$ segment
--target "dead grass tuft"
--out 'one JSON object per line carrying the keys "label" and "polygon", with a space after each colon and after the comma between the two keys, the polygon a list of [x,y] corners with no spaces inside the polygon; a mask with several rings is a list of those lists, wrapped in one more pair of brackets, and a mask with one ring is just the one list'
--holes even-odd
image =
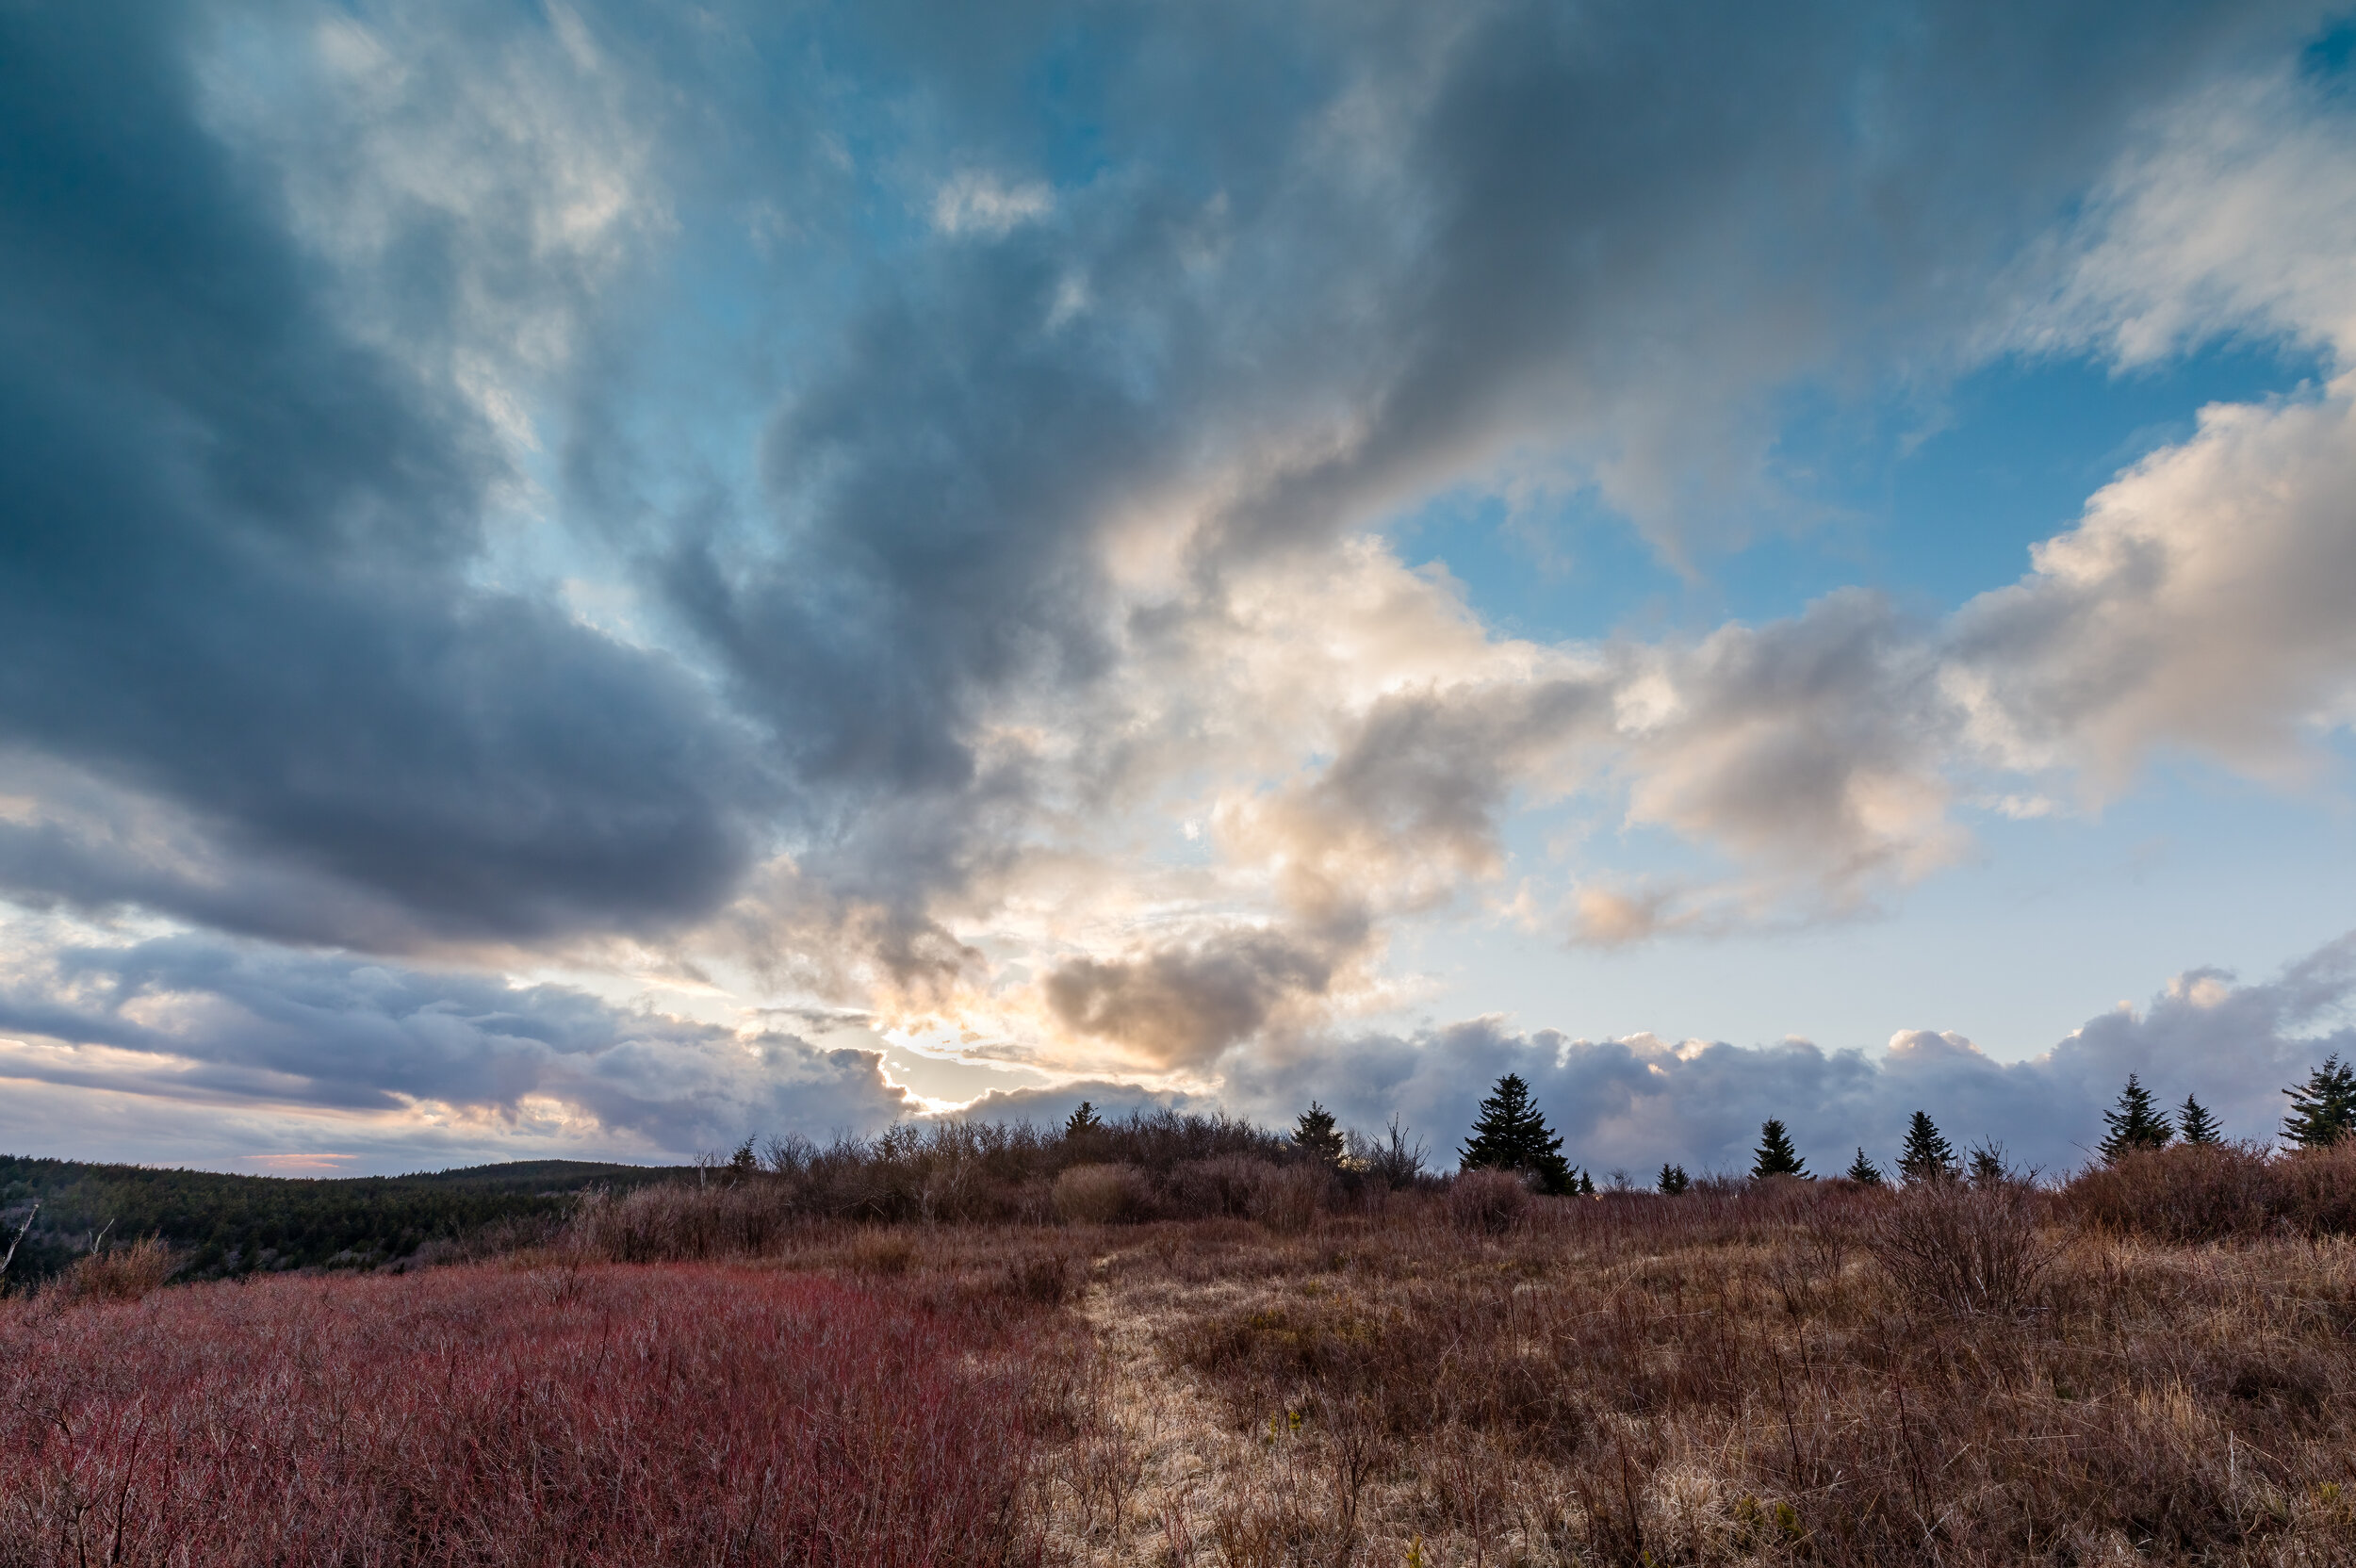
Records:
{"label": "dead grass tuft", "polygon": [[1101,1164],[1074,1167],[1062,1172],[1054,1182],[1053,1192],[1056,1216],[1068,1221],[1099,1224],[1118,1223],[1134,1218],[1150,1201],[1150,1190],[1143,1173],[1128,1166]]}
{"label": "dead grass tuft", "polygon": [[1938,1311],[1960,1317],[2017,1315],[2034,1303],[2037,1288],[2065,1242],[2038,1234],[2037,1194],[2012,1182],[1972,1187],[1953,1180],[1914,1184],[1885,1200],[1864,1231],[1865,1246],[1909,1306],[1918,1311]]}
{"label": "dead grass tuft", "polygon": [[176,1267],[169,1248],[158,1238],[147,1237],[125,1246],[93,1253],[76,1260],[54,1287],[74,1300],[139,1300],[166,1284]]}
{"label": "dead grass tuft", "polygon": [[1508,1171],[1479,1169],[1460,1174],[1448,1192],[1448,1211],[1451,1219],[1466,1232],[1501,1236],[1528,1216],[1531,1200],[1530,1189],[1520,1177]]}

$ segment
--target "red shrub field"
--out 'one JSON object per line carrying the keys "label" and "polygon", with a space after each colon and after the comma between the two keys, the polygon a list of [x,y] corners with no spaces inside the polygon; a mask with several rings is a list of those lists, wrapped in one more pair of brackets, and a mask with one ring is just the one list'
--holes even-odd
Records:
{"label": "red shrub field", "polygon": [[676,1264],[539,1269],[474,1266],[394,1276],[278,1279],[169,1289],[131,1302],[44,1297],[0,1303],[0,1561],[8,1564],[990,1564],[1007,1555],[1028,1454],[1023,1371],[989,1312],[918,1299],[898,1287],[737,1266]]}

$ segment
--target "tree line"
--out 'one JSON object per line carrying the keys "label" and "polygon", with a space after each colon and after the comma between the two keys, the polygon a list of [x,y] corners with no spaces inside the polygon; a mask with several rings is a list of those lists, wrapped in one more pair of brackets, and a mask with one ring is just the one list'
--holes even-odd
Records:
{"label": "tree line", "polygon": [[[1595,1195],[1593,1172],[1572,1165],[1562,1152],[1562,1139],[1551,1131],[1526,1080],[1507,1072],[1481,1103],[1471,1135],[1460,1150],[1461,1168],[1514,1170],[1541,1191],[1558,1195]],[[2214,1115],[2190,1093],[2173,1111],[2163,1108],[2132,1072],[2113,1109],[2102,1113],[2106,1132],[2097,1150],[2106,1165],[2134,1152],[2162,1149],[2173,1143],[2210,1147],[2222,1142],[2222,1132]],[[2282,1139],[2294,1149],[2324,1148],[2356,1136],[2356,1069],[2333,1054],[2301,1084],[2283,1089],[2292,1106],[2282,1124]],[[1924,1110],[1912,1112],[1896,1164],[1898,1178],[1908,1184],[1967,1178],[1981,1184],[2016,1178],[2002,1145],[1989,1140],[1960,1155]],[[1755,1181],[1777,1176],[1813,1179],[1781,1119],[1764,1120],[1748,1176]],[[1890,1179],[1859,1149],[1841,1177],[1862,1185],[1881,1186]],[[1689,1190],[1693,1179],[1681,1165],[1664,1162],[1656,1178],[1656,1191],[1674,1196]]]}
{"label": "tree line", "polygon": [[[375,1267],[402,1263],[436,1242],[459,1242],[499,1226],[553,1225],[572,1211],[581,1192],[662,1183],[784,1179],[805,1194],[810,1214],[858,1219],[1009,1217],[1023,1211],[990,1194],[1048,1184],[1077,1166],[1124,1166],[1160,1182],[1174,1214],[1217,1202],[1249,1209],[1258,1172],[1322,1167],[1338,1191],[1432,1185],[1426,1150],[1396,1119],[1374,1136],[1341,1128],[1333,1113],[1314,1102],[1286,1134],[1232,1119],[1139,1111],[1115,1121],[1084,1103],[1060,1127],[948,1122],[897,1127],[873,1138],[840,1138],[826,1148],[793,1137],[671,1168],[542,1160],[395,1178],[290,1179],[0,1156],[0,1285],[41,1280],[103,1247],[154,1236],[172,1248],[180,1278],[215,1278],[289,1269]],[[1548,1194],[1595,1194],[1595,1174],[1569,1162],[1526,1081],[1511,1072],[1497,1080],[1458,1155],[1462,1169],[1510,1169]],[[2105,1121],[2104,1160],[2175,1144],[2217,1144],[2217,1119],[2192,1096],[2168,1111],[2132,1075]],[[2333,1055],[2293,1089],[2282,1136],[2296,1148],[2316,1148],[2356,1138],[2356,1070]],[[1907,1183],[1948,1178],[2010,1179],[2001,1146],[1988,1143],[1960,1155],[1924,1111],[1908,1122],[1895,1174]],[[1765,1121],[1749,1177],[1811,1176],[1784,1122]],[[1841,1176],[1870,1186],[1889,1180],[1861,1151]],[[1695,1182],[1681,1165],[1663,1164],[1656,1189],[1675,1196]]]}
{"label": "tree line", "polygon": [[501,1221],[553,1223],[568,1211],[574,1196],[591,1184],[625,1186],[679,1176],[681,1170],[557,1160],[523,1162],[401,1177],[303,1179],[0,1156],[0,1257],[12,1253],[0,1283],[25,1283],[57,1274],[78,1258],[103,1248],[154,1236],[172,1248],[184,1278],[216,1278],[303,1268],[379,1266],[406,1260],[431,1242],[458,1240]]}

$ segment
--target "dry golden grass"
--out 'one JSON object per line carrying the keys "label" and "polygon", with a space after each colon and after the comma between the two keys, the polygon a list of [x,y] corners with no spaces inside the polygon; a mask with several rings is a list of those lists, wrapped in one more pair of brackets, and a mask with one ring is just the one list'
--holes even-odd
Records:
{"label": "dry golden grass", "polygon": [[59,1280],[58,1288],[70,1298],[80,1300],[137,1300],[162,1287],[170,1280],[175,1266],[170,1250],[161,1240],[150,1237],[78,1258]]}
{"label": "dry golden grass", "polygon": [[1079,1311],[1094,1332],[1089,1363],[1072,1387],[1073,1431],[1034,1480],[1030,1505],[1050,1560],[1142,1564],[1693,1562],[2345,1562],[2356,1557],[2356,1253],[2344,1238],[2171,1249],[2085,1233],[2030,1194],[1948,1192],[1940,1225],[1970,1228],[1952,1209],[1974,1203],[2022,1216],[2025,1233],[1976,1239],[2009,1274],[1995,1286],[1909,1274],[1879,1257],[1906,1198],[1800,1189],[1713,1199],[1542,1202],[1502,1236],[1466,1226],[1441,1202],[1404,1200],[1378,1219],[1328,1220],[1295,1237],[1235,1222],[1107,1231]]}

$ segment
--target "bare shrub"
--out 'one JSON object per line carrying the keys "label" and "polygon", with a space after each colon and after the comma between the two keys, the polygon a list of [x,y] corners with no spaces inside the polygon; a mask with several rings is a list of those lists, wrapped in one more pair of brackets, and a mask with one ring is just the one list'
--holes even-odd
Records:
{"label": "bare shrub", "polygon": [[1166,1209],[1176,1218],[1251,1217],[1260,1205],[1263,1191],[1279,1173],[1279,1168],[1267,1160],[1233,1155],[1179,1164],[1173,1170],[1167,1186]]}
{"label": "bare shrub", "polygon": [[1885,1200],[1879,1214],[1864,1229],[1864,1244],[1904,1297],[1918,1308],[1934,1309],[1960,1317],[2012,1315],[2030,1304],[2036,1286],[2059,1250],[2037,1234],[2035,1191],[2013,1184],[1976,1188],[1944,1180],[1921,1183]]}
{"label": "bare shrub", "polygon": [[1128,1166],[1101,1164],[1073,1167],[1057,1177],[1052,1189],[1057,1216],[1068,1222],[1116,1223],[1139,1218],[1147,1209],[1151,1194],[1143,1173]]}
{"label": "bare shrub", "polygon": [[2356,1234],[2356,1140],[2343,1140],[2337,1144],[2293,1152],[2275,1162],[2286,1219],[2300,1232],[2310,1236]]}
{"label": "bare shrub", "polygon": [[407,1257],[391,1265],[393,1272],[497,1259],[523,1253],[579,1250],[573,1244],[570,1219],[555,1214],[507,1216],[454,1235],[438,1236],[423,1242]]}
{"label": "bare shrub", "polygon": [[1023,1548],[1019,1498],[1035,1440],[1026,1425],[1039,1315],[998,1301],[965,1309],[922,1299],[911,1286],[698,1265],[583,1269],[568,1293],[529,1290],[518,1272],[483,1266],[175,1289],[139,1312],[0,1310],[0,1563],[25,1568],[83,1565],[471,1564],[478,1568],[675,1563],[976,1568],[1037,1560]]}
{"label": "bare shrub", "polygon": [[726,1184],[663,1184],[640,1187],[619,1195],[597,1191],[584,1195],[558,1244],[587,1258],[624,1262],[699,1260],[774,1250],[804,1225],[786,1184],[763,1178]]}
{"label": "bare shrub", "polygon": [[175,1266],[169,1248],[158,1238],[147,1237],[127,1246],[87,1255],[74,1262],[58,1284],[68,1298],[78,1300],[138,1300],[167,1283]]}
{"label": "bare shrub", "polygon": [[1461,1173],[1448,1191],[1447,1207],[1451,1221],[1461,1229],[1492,1235],[1504,1233],[1526,1217],[1532,1200],[1527,1184],[1515,1174],[1501,1170],[1477,1169]]}
{"label": "bare shrub", "polygon": [[1296,1233],[1306,1229],[1325,1204],[1332,1183],[1331,1171],[1320,1166],[1298,1165],[1272,1171],[1254,1196],[1251,1216],[1281,1233]]}
{"label": "bare shrub", "polygon": [[2217,1144],[2136,1152],[2077,1174],[2063,1191],[2069,1210],[2088,1227],[2115,1234],[2147,1236],[2167,1241],[2193,1242],[2259,1234],[2271,1228],[2285,1207],[2285,1190],[2278,1162],[2268,1161],[2262,1147],[2247,1144]]}
{"label": "bare shrub", "polygon": [[1395,1113],[1381,1135],[1373,1137],[1354,1132],[1350,1135],[1350,1160],[1374,1181],[1392,1190],[1430,1187],[1436,1180],[1425,1170],[1429,1152],[1423,1140],[1412,1139]]}

